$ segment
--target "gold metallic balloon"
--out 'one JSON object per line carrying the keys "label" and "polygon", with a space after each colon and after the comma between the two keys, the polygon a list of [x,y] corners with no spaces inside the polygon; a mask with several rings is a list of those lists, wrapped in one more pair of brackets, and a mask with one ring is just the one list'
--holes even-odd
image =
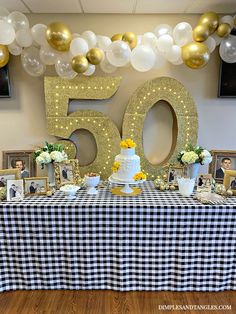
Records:
{"label": "gold metallic balloon", "polygon": [[86,56],[89,62],[94,65],[98,65],[103,59],[104,58],[104,54],[102,50],[98,48],[93,48],[91,49],[87,52]]}
{"label": "gold metallic balloon", "polygon": [[72,68],[73,70],[78,73],[83,73],[88,69],[89,65],[88,61],[86,57],[82,55],[77,55],[79,56],[75,56],[72,60],[72,64],[71,62]]}
{"label": "gold metallic balloon", "polygon": [[219,24],[219,15],[214,12],[208,12],[206,13],[205,13],[201,16],[199,21],[198,24],[204,25],[208,27],[209,31],[209,34],[215,33],[214,32],[217,28]]}
{"label": "gold metallic balloon", "polygon": [[216,31],[217,35],[220,37],[226,37],[230,34],[231,30],[231,26],[227,23],[223,23],[219,25]]}
{"label": "gold metallic balloon", "polygon": [[0,45],[0,68],[4,67],[8,62],[9,60],[9,52],[7,46],[3,45]]}
{"label": "gold metallic balloon", "polygon": [[206,65],[210,58],[210,54],[208,49],[207,46],[202,43],[194,42],[192,42],[182,47],[182,58],[184,63],[189,67],[193,69],[198,69],[203,67]]}
{"label": "gold metallic balloon", "polygon": [[193,37],[194,41],[201,42],[205,41],[208,38],[209,34],[209,30],[207,26],[203,25],[199,24],[201,25],[196,26],[193,31]]}
{"label": "gold metallic balloon", "polygon": [[72,35],[70,29],[64,24],[60,22],[55,22],[48,25],[46,32],[46,38],[51,47],[59,51],[68,51],[70,47],[70,44],[72,39]]}
{"label": "gold metallic balloon", "polygon": [[112,43],[113,41],[122,40],[122,36],[124,35],[121,34],[114,34],[111,38]]}
{"label": "gold metallic balloon", "polygon": [[128,43],[131,49],[135,48],[137,44],[137,37],[135,33],[131,32],[127,32],[123,34],[122,39],[124,41]]}

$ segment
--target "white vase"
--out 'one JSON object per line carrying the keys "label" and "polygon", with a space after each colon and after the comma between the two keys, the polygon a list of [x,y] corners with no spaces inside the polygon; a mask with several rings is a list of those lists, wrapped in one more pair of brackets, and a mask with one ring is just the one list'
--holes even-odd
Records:
{"label": "white vase", "polygon": [[187,177],[189,177],[191,179],[196,179],[197,175],[198,176],[200,165],[200,163],[195,163],[187,165]]}
{"label": "white vase", "polygon": [[48,163],[47,165],[46,163],[46,167],[48,176],[49,185],[50,187],[54,187],[55,185],[55,176],[54,167],[53,163]]}
{"label": "white vase", "polygon": [[179,189],[179,193],[183,196],[188,197],[193,193],[195,182],[195,178],[190,179],[188,178],[177,178],[178,185]]}

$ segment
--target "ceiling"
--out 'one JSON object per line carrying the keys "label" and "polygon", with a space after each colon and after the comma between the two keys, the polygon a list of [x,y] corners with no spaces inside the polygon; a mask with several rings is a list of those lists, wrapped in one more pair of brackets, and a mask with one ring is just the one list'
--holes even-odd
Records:
{"label": "ceiling", "polygon": [[0,0],[0,6],[6,7],[10,11],[20,11],[24,13],[112,13],[135,14],[197,14],[209,11],[214,11],[218,13],[227,14],[227,13],[232,14],[236,12],[236,0]]}

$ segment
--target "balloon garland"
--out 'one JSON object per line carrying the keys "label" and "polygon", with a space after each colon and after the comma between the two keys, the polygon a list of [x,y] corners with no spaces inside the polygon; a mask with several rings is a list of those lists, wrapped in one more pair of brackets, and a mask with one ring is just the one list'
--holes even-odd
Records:
{"label": "balloon garland", "polygon": [[178,23],[174,28],[167,24],[157,25],[153,32],[147,32],[142,35],[137,35],[132,32],[114,34],[111,38],[106,36],[98,35],[91,31],[86,31],[81,34],[73,33],[63,22],[55,22],[48,25],[37,24],[30,28],[28,18],[20,12],[16,11],[10,13],[7,9],[0,7],[0,68],[6,65],[9,60],[9,53],[15,56],[21,56],[21,62],[24,69],[30,76],[39,76],[44,74],[47,65],[54,65],[58,76],[68,79],[72,79],[78,74],[89,76],[93,74],[98,65],[104,73],[114,73],[118,67],[124,67],[130,63],[135,70],[143,72],[162,67],[167,61],[175,65],[184,64],[192,69],[199,69],[205,66],[216,46],[220,45],[219,51],[221,59],[231,64],[236,62],[236,36],[230,35],[231,31],[236,25],[236,16],[227,15],[220,18],[215,12],[209,12],[202,14],[194,30],[189,23],[183,22]]}

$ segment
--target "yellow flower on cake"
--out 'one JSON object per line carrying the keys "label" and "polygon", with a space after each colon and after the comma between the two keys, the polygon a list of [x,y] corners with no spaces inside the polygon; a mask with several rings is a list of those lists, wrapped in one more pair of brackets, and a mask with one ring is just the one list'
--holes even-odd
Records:
{"label": "yellow flower on cake", "polygon": [[146,180],[147,177],[146,174],[143,173],[143,172],[139,172],[135,174],[133,178],[136,182],[137,181]]}
{"label": "yellow flower on cake", "polygon": [[115,161],[113,165],[112,170],[113,172],[117,172],[120,166],[120,163],[116,161]]}
{"label": "yellow flower on cake", "polygon": [[123,148],[134,148],[136,147],[136,143],[131,139],[130,138],[122,141],[121,140],[120,147]]}

